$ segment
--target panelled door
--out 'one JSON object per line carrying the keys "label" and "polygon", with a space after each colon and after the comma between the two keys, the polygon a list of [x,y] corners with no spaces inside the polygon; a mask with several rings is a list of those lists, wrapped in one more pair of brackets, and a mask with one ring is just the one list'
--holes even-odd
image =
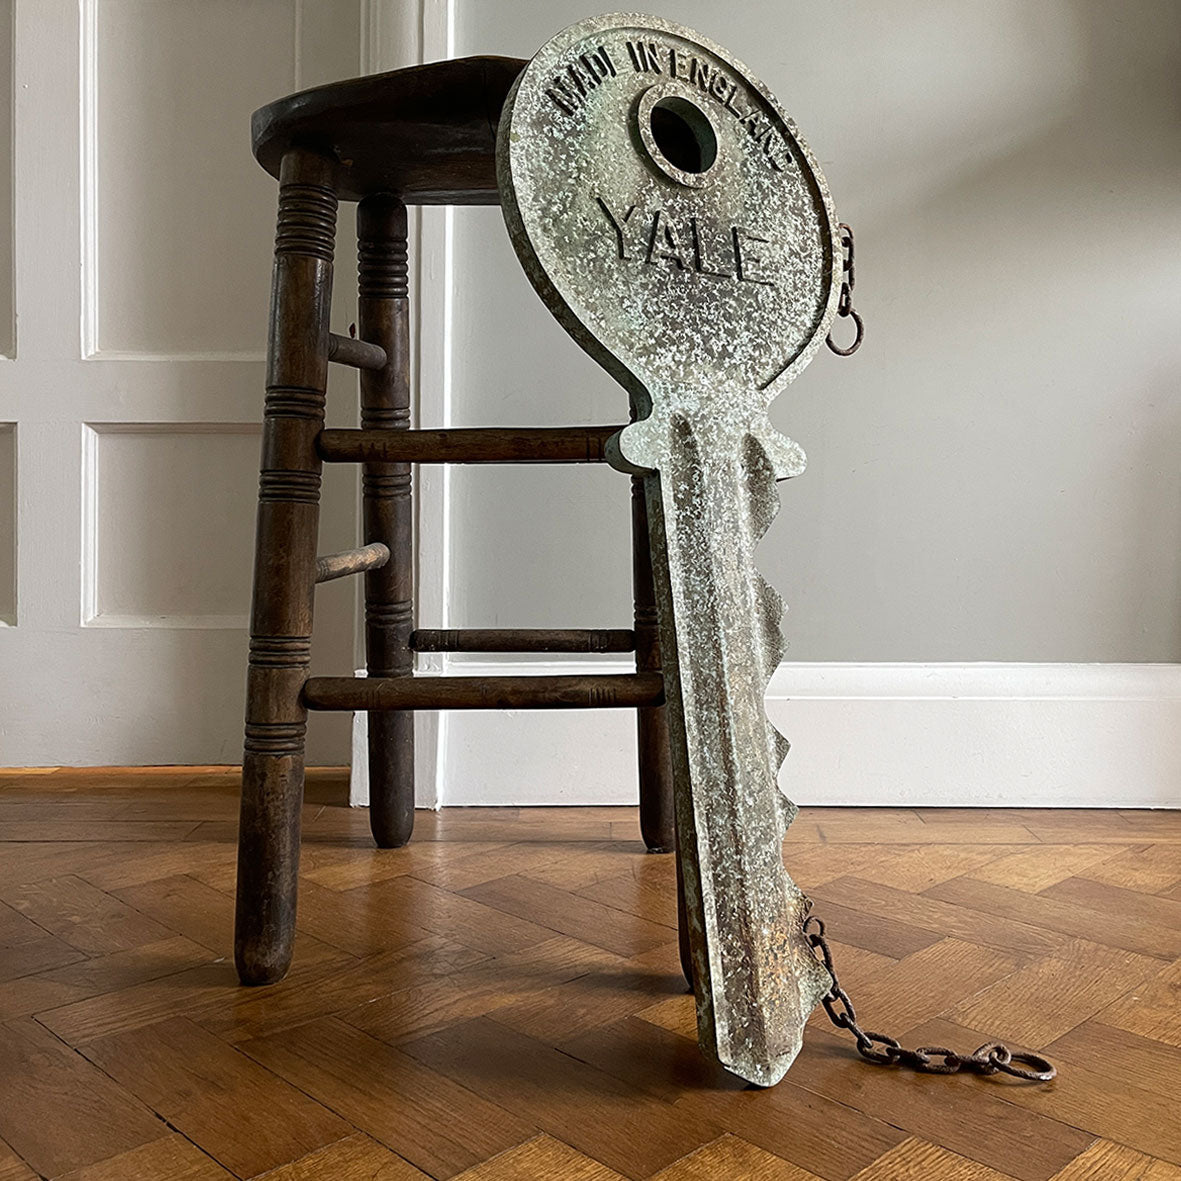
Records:
{"label": "panelled door", "polygon": [[[239,759],[267,313],[276,188],[249,155],[249,115],[257,106],[294,89],[359,74],[364,6],[350,0],[19,0],[0,5],[0,103],[0,159],[12,181],[0,188],[0,434],[0,765],[235,762]],[[356,586],[345,579],[318,594],[314,664],[318,672],[352,673]],[[356,545],[356,475],[350,464],[326,471],[321,551]],[[351,207],[343,207],[338,245],[336,331],[347,330],[356,273]],[[346,762],[348,718],[318,719],[309,736],[311,762]],[[355,376],[345,372],[329,392],[329,423],[355,425]]]}

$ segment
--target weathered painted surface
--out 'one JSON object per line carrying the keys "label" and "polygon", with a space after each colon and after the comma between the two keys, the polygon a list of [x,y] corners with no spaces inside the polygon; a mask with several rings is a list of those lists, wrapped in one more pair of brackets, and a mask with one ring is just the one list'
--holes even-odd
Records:
{"label": "weathered painted surface", "polygon": [[733,1073],[763,1086],[778,1082],[800,1049],[804,1022],[831,982],[802,935],[806,902],[782,866],[782,837],[794,811],[775,784],[787,744],[765,718],[764,689],[783,652],[780,597],[756,572],[753,551],[779,508],[775,482],[804,471],[803,450],[770,426],[767,407],[813,356],[836,313],[836,219],[824,180],[790,119],[741,63],[689,30],[649,17],[622,14],[587,20],[555,36],[531,61],[506,101],[498,143],[499,184],[509,232],[533,285],[573,337],[629,390],[636,420],[609,444],[615,467],[644,474],[672,733],[679,847],[688,905],[701,1045]]}

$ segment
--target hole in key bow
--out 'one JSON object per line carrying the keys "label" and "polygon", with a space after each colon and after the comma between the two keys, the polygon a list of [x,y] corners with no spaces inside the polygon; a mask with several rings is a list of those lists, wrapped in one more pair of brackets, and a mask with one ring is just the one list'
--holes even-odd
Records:
{"label": "hole in key bow", "polygon": [[718,145],[716,135],[707,115],[691,101],[676,95],[669,95],[657,101],[652,107],[649,117],[652,137],[657,147],[668,163],[678,170],[697,175],[709,170],[717,159]]}

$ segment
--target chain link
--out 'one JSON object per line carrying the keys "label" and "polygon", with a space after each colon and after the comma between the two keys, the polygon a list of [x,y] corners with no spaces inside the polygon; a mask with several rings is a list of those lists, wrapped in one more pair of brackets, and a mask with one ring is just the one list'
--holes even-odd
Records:
{"label": "chain link", "polygon": [[841,347],[835,342],[831,330],[826,339],[826,343],[830,350],[840,356],[850,356],[858,350],[864,338],[864,322],[853,306],[853,292],[855,285],[854,237],[852,228],[844,222],[838,224],[838,236],[843,256],[840,294],[838,299],[837,314],[840,318],[852,318],[855,326],[856,334],[852,344],[847,347]]}
{"label": "chain link", "polygon": [[987,1076],[1001,1072],[1026,1081],[1047,1082],[1056,1077],[1056,1068],[1046,1059],[1033,1053],[1013,1053],[1000,1042],[987,1043],[966,1056],[943,1046],[922,1046],[909,1051],[892,1037],[862,1029],[858,1022],[854,1006],[839,982],[825,935],[825,924],[818,916],[810,915],[804,923],[804,933],[833,980],[832,989],[821,999],[825,1010],[834,1025],[853,1034],[858,1052],[868,1061],[881,1065],[901,1065],[926,1073],[951,1074],[966,1070]]}

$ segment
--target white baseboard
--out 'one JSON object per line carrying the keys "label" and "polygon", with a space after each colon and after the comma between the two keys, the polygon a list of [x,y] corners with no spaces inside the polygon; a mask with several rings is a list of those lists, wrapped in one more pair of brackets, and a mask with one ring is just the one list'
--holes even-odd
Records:
{"label": "white baseboard", "polygon": [[[793,743],[779,782],[789,796],[802,805],[1074,807],[1181,807],[1181,664],[878,664],[784,663],[767,691],[767,714]],[[423,806],[630,804],[636,803],[634,714],[628,710],[572,711],[454,711],[436,732],[424,714],[420,734],[439,749],[420,750],[419,803]],[[628,663],[466,663],[453,665],[450,671],[467,675],[522,675],[627,671]],[[364,715],[354,728],[354,783],[364,774]],[[367,802],[367,787],[353,793],[353,803]]]}

